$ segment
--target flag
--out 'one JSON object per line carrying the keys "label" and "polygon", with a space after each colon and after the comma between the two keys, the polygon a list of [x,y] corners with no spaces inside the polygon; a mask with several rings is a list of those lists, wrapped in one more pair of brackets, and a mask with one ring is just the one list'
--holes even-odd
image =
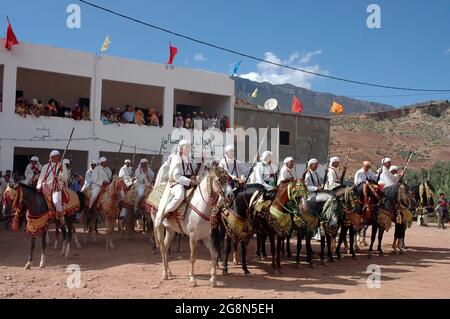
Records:
{"label": "flag", "polygon": [[330,111],[331,113],[340,114],[344,113],[344,106],[334,101],[333,102],[333,103],[330,109]]}
{"label": "flag", "polygon": [[236,75],[241,63],[241,61],[237,62],[234,66],[233,71],[231,75],[232,77]]}
{"label": "flag", "polygon": [[102,48],[101,46],[100,52],[104,52],[107,51],[111,42],[110,37],[108,34],[107,36],[103,43]]}
{"label": "flag", "polygon": [[298,98],[294,95],[292,101],[292,112],[297,113],[301,113],[303,108],[302,104]]}
{"label": "flag", "polygon": [[169,43],[169,48],[170,54],[167,64],[172,65],[173,63],[173,61],[178,51],[178,49],[170,44]]}
{"label": "flag", "polygon": [[258,87],[257,89],[256,87],[252,94],[252,96],[251,94],[252,98],[257,98],[258,91]]}
{"label": "flag", "polygon": [[7,19],[8,24],[5,41],[5,48],[9,51],[11,51],[13,45],[19,44],[19,43],[14,33],[10,22],[8,16]]}

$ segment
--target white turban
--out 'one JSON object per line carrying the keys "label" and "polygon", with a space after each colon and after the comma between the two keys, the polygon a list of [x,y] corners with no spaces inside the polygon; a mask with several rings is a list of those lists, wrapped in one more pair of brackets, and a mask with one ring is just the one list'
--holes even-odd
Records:
{"label": "white turban", "polygon": [[68,159],[63,159],[62,163],[65,164],[70,164],[70,160]]}
{"label": "white turban", "polygon": [[386,157],[382,159],[381,164],[385,164],[385,163],[393,161],[390,159],[392,158]]}
{"label": "white turban", "polygon": [[294,158],[292,157],[288,157],[284,159],[283,163],[286,164],[291,161],[294,161]]}
{"label": "white turban", "polygon": [[32,158],[31,156],[31,161],[34,161],[38,162],[39,161],[39,157],[35,156],[33,156]]}
{"label": "white turban", "polygon": [[273,154],[273,153],[269,151],[264,151],[266,152],[263,152],[261,156],[261,160],[265,162],[267,159],[267,158],[272,156]]}
{"label": "white turban", "polygon": [[54,156],[59,156],[60,154],[61,153],[57,150],[54,150],[50,152],[50,158]]}
{"label": "white turban", "polygon": [[185,145],[189,145],[192,143],[188,140],[184,139],[180,141],[178,145],[180,147]]}
{"label": "white turban", "polygon": [[234,146],[235,145],[231,144],[226,146],[225,145],[224,152],[227,153],[232,150],[234,150]]}
{"label": "white turban", "polygon": [[95,165],[93,164],[97,165],[97,161],[93,160],[89,163],[92,165]]}
{"label": "white turban", "polygon": [[144,158],[140,160],[140,164],[147,163],[148,163],[148,160]]}
{"label": "white turban", "polygon": [[396,171],[400,170],[399,169],[399,167],[395,165],[392,165],[389,170],[391,172],[395,170]]}
{"label": "white turban", "polygon": [[330,160],[330,165],[334,163],[335,162],[340,162],[340,159],[337,157],[331,157]]}
{"label": "white turban", "polygon": [[98,162],[101,163],[108,161],[107,160],[107,158],[105,157],[101,157]]}
{"label": "white turban", "polygon": [[127,159],[123,162],[126,163],[131,163],[131,160]]}
{"label": "white turban", "polygon": [[313,164],[318,163],[318,160],[314,158],[313,158],[309,160],[308,163],[308,167],[309,167]]}

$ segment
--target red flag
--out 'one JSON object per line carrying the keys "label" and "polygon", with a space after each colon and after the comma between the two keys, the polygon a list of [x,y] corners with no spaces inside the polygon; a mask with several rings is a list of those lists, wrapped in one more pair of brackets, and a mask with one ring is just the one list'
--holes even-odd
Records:
{"label": "red flag", "polygon": [[170,49],[170,54],[167,64],[171,65],[172,64],[175,57],[177,53],[178,49],[170,44],[169,43]]}
{"label": "red flag", "polygon": [[299,99],[295,96],[293,96],[292,105],[292,112],[297,113],[301,113],[303,108],[302,104]]}
{"label": "red flag", "polygon": [[8,17],[7,16],[8,25],[6,35],[5,44],[5,48],[9,51],[11,51],[13,45],[19,44],[19,43],[12,29],[12,27]]}

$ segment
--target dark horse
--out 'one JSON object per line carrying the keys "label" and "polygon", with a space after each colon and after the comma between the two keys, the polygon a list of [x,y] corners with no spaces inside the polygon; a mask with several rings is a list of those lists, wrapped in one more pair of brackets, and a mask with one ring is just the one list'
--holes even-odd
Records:
{"label": "dark horse", "polygon": [[[228,275],[228,264],[229,256],[232,250],[232,244],[236,245],[240,244],[241,250],[242,268],[245,274],[249,274],[247,259],[247,246],[252,233],[251,229],[250,201],[255,192],[264,192],[265,189],[263,185],[257,184],[246,184],[248,185],[241,186],[236,190],[234,199],[230,206],[231,210],[229,213],[226,209],[222,210],[221,214],[236,213],[235,217],[231,219],[227,219],[226,216],[219,216],[217,227],[212,230],[212,236],[218,255],[217,259],[223,261],[222,272],[224,275]],[[225,258],[222,258],[222,243],[225,238],[226,243],[225,252]],[[230,225],[227,220],[230,220],[230,223],[241,224],[239,225]]]}
{"label": "dark horse", "polygon": [[[17,194],[14,196],[20,196],[20,202],[16,201],[12,197],[10,201],[6,200],[2,207],[5,209],[14,203],[17,205],[23,205],[27,211],[27,232],[30,236],[30,248],[28,261],[24,269],[30,269],[31,267],[36,238],[40,236],[42,237],[41,255],[40,268],[45,267],[45,254],[48,225],[51,220],[50,212],[46,201],[43,195],[31,186],[21,183],[19,183],[13,188]],[[72,230],[76,217],[75,213],[67,217],[57,216],[60,222],[59,226],[63,236],[64,244],[61,254],[67,258],[70,254],[70,245],[72,237]],[[81,207],[83,201],[78,192]],[[16,207],[10,207],[12,210],[16,209]]]}

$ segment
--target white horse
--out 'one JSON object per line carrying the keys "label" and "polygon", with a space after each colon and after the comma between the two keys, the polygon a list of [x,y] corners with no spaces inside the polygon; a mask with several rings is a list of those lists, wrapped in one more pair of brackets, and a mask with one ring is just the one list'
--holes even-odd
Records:
{"label": "white horse", "polygon": [[164,239],[164,225],[162,224],[155,229],[155,237],[157,245],[160,249],[163,263],[163,271],[162,276],[163,280],[167,280],[172,274],[169,268],[168,257],[168,250],[175,233],[180,233],[185,234],[189,237],[190,249],[190,257],[191,265],[189,274],[191,287],[197,286],[194,273],[194,266],[196,261],[198,241],[202,241],[209,250],[211,257],[211,274],[210,283],[213,288],[217,285],[216,276],[216,253],[211,236],[211,216],[219,210],[227,200],[230,200],[232,196],[232,190],[230,185],[228,184],[226,172],[220,168],[210,168],[203,177],[192,195],[191,199],[188,204],[183,220],[178,220],[177,217],[173,218],[169,217],[167,221],[166,234]]}

